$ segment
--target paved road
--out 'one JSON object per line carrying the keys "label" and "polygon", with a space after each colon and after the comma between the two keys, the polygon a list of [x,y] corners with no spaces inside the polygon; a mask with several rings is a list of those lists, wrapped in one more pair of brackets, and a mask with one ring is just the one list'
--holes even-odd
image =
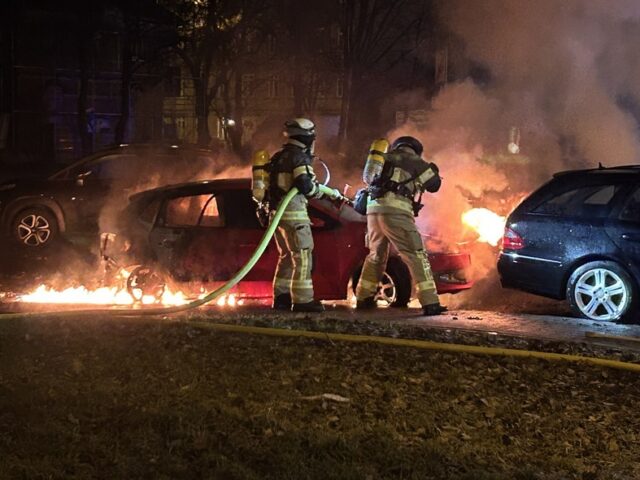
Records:
{"label": "paved road", "polygon": [[329,314],[346,320],[362,318],[378,322],[401,322],[413,325],[421,325],[430,327],[451,328],[488,332],[495,332],[506,335],[518,336],[548,340],[584,341],[586,332],[596,332],[602,334],[624,336],[640,337],[640,325],[624,325],[607,322],[597,322],[585,319],[580,319],[564,316],[542,315],[535,315],[520,313],[501,313],[489,311],[473,310],[454,310],[450,313],[435,317],[422,317],[418,309],[399,310],[395,309],[380,309],[372,313],[363,314],[358,311],[337,308]]}

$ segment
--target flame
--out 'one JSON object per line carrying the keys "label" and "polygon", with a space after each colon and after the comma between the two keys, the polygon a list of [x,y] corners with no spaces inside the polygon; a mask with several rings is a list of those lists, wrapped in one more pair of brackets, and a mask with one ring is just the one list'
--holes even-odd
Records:
{"label": "flame", "polygon": [[[62,290],[57,290],[42,284],[31,292],[17,297],[17,301],[29,303],[64,304],[127,305],[132,305],[136,303],[133,298],[126,290],[113,287],[103,287],[92,290],[87,289],[83,286],[77,287],[72,287]],[[165,306],[183,305],[195,299],[182,292],[173,292],[167,288],[159,300],[150,295],[143,296],[140,303],[144,305],[159,304]],[[223,307],[232,307],[244,305],[244,300],[239,298],[234,294],[220,296],[216,301],[216,305]],[[196,298],[203,298],[207,292],[203,292]]]}
{"label": "flame", "polygon": [[[92,290],[90,290],[83,286],[76,287],[72,287],[62,290],[57,290],[42,284],[33,291],[19,296],[20,302],[37,303],[66,304],[86,304],[109,305],[130,305],[134,304],[134,300],[126,290],[113,287],[102,287]],[[166,290],[158,301],[155,297],[148,295],[143,296],[141,300],[142,304],[147,305],[157,303],[164,305],[181,305],[189,302],[190,300],[183,292],[173,292]]]}
{"label": "flame", "polygon": [[485,208],[474,208],[463,213],[461,218],[463,223],[475,231],[479,236],[478,241],[487,243],[493,246],[497,246],[503,235],[506,221],[506,217],[501,216],[490,210]]}

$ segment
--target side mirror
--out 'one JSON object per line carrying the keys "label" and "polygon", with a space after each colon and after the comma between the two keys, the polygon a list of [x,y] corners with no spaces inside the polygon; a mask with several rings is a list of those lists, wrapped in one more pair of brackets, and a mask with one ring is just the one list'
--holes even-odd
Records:
{"label": "side mirror", "polygon": [[86,177],[90,175],[92,172],[93,171],[88,171],[77,175],[76,178],[76,182],[75,182],[77,186],[84,186],[84,182]]}

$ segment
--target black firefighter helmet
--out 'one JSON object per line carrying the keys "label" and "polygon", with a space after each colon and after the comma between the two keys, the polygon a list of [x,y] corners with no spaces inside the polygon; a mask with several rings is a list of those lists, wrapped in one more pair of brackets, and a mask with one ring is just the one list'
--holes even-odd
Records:
{"label": "black firefighter helmet", "polygon": [[411,148],[416,154],[416,155],[421,156],[423,152],[423,146],[420,141],[415,138],[411,136],[401,136],[396,139],[391,145],[391,151],[395,150],[403,146]]}

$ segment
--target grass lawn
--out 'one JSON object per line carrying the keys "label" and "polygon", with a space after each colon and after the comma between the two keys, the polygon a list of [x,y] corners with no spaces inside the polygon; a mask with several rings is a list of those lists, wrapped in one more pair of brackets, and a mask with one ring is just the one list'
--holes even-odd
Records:
{"label": "grass lawn", "polygon": [[218,332],[180,324],[131,319],[89,318],[85,319],[9,321],[0,326],[0,479],[150,478],[275,479],[377,479],[381,478],[450,479],[640,479],[640,377],[633,373],[567,363],[443,353],[406,348]]}

